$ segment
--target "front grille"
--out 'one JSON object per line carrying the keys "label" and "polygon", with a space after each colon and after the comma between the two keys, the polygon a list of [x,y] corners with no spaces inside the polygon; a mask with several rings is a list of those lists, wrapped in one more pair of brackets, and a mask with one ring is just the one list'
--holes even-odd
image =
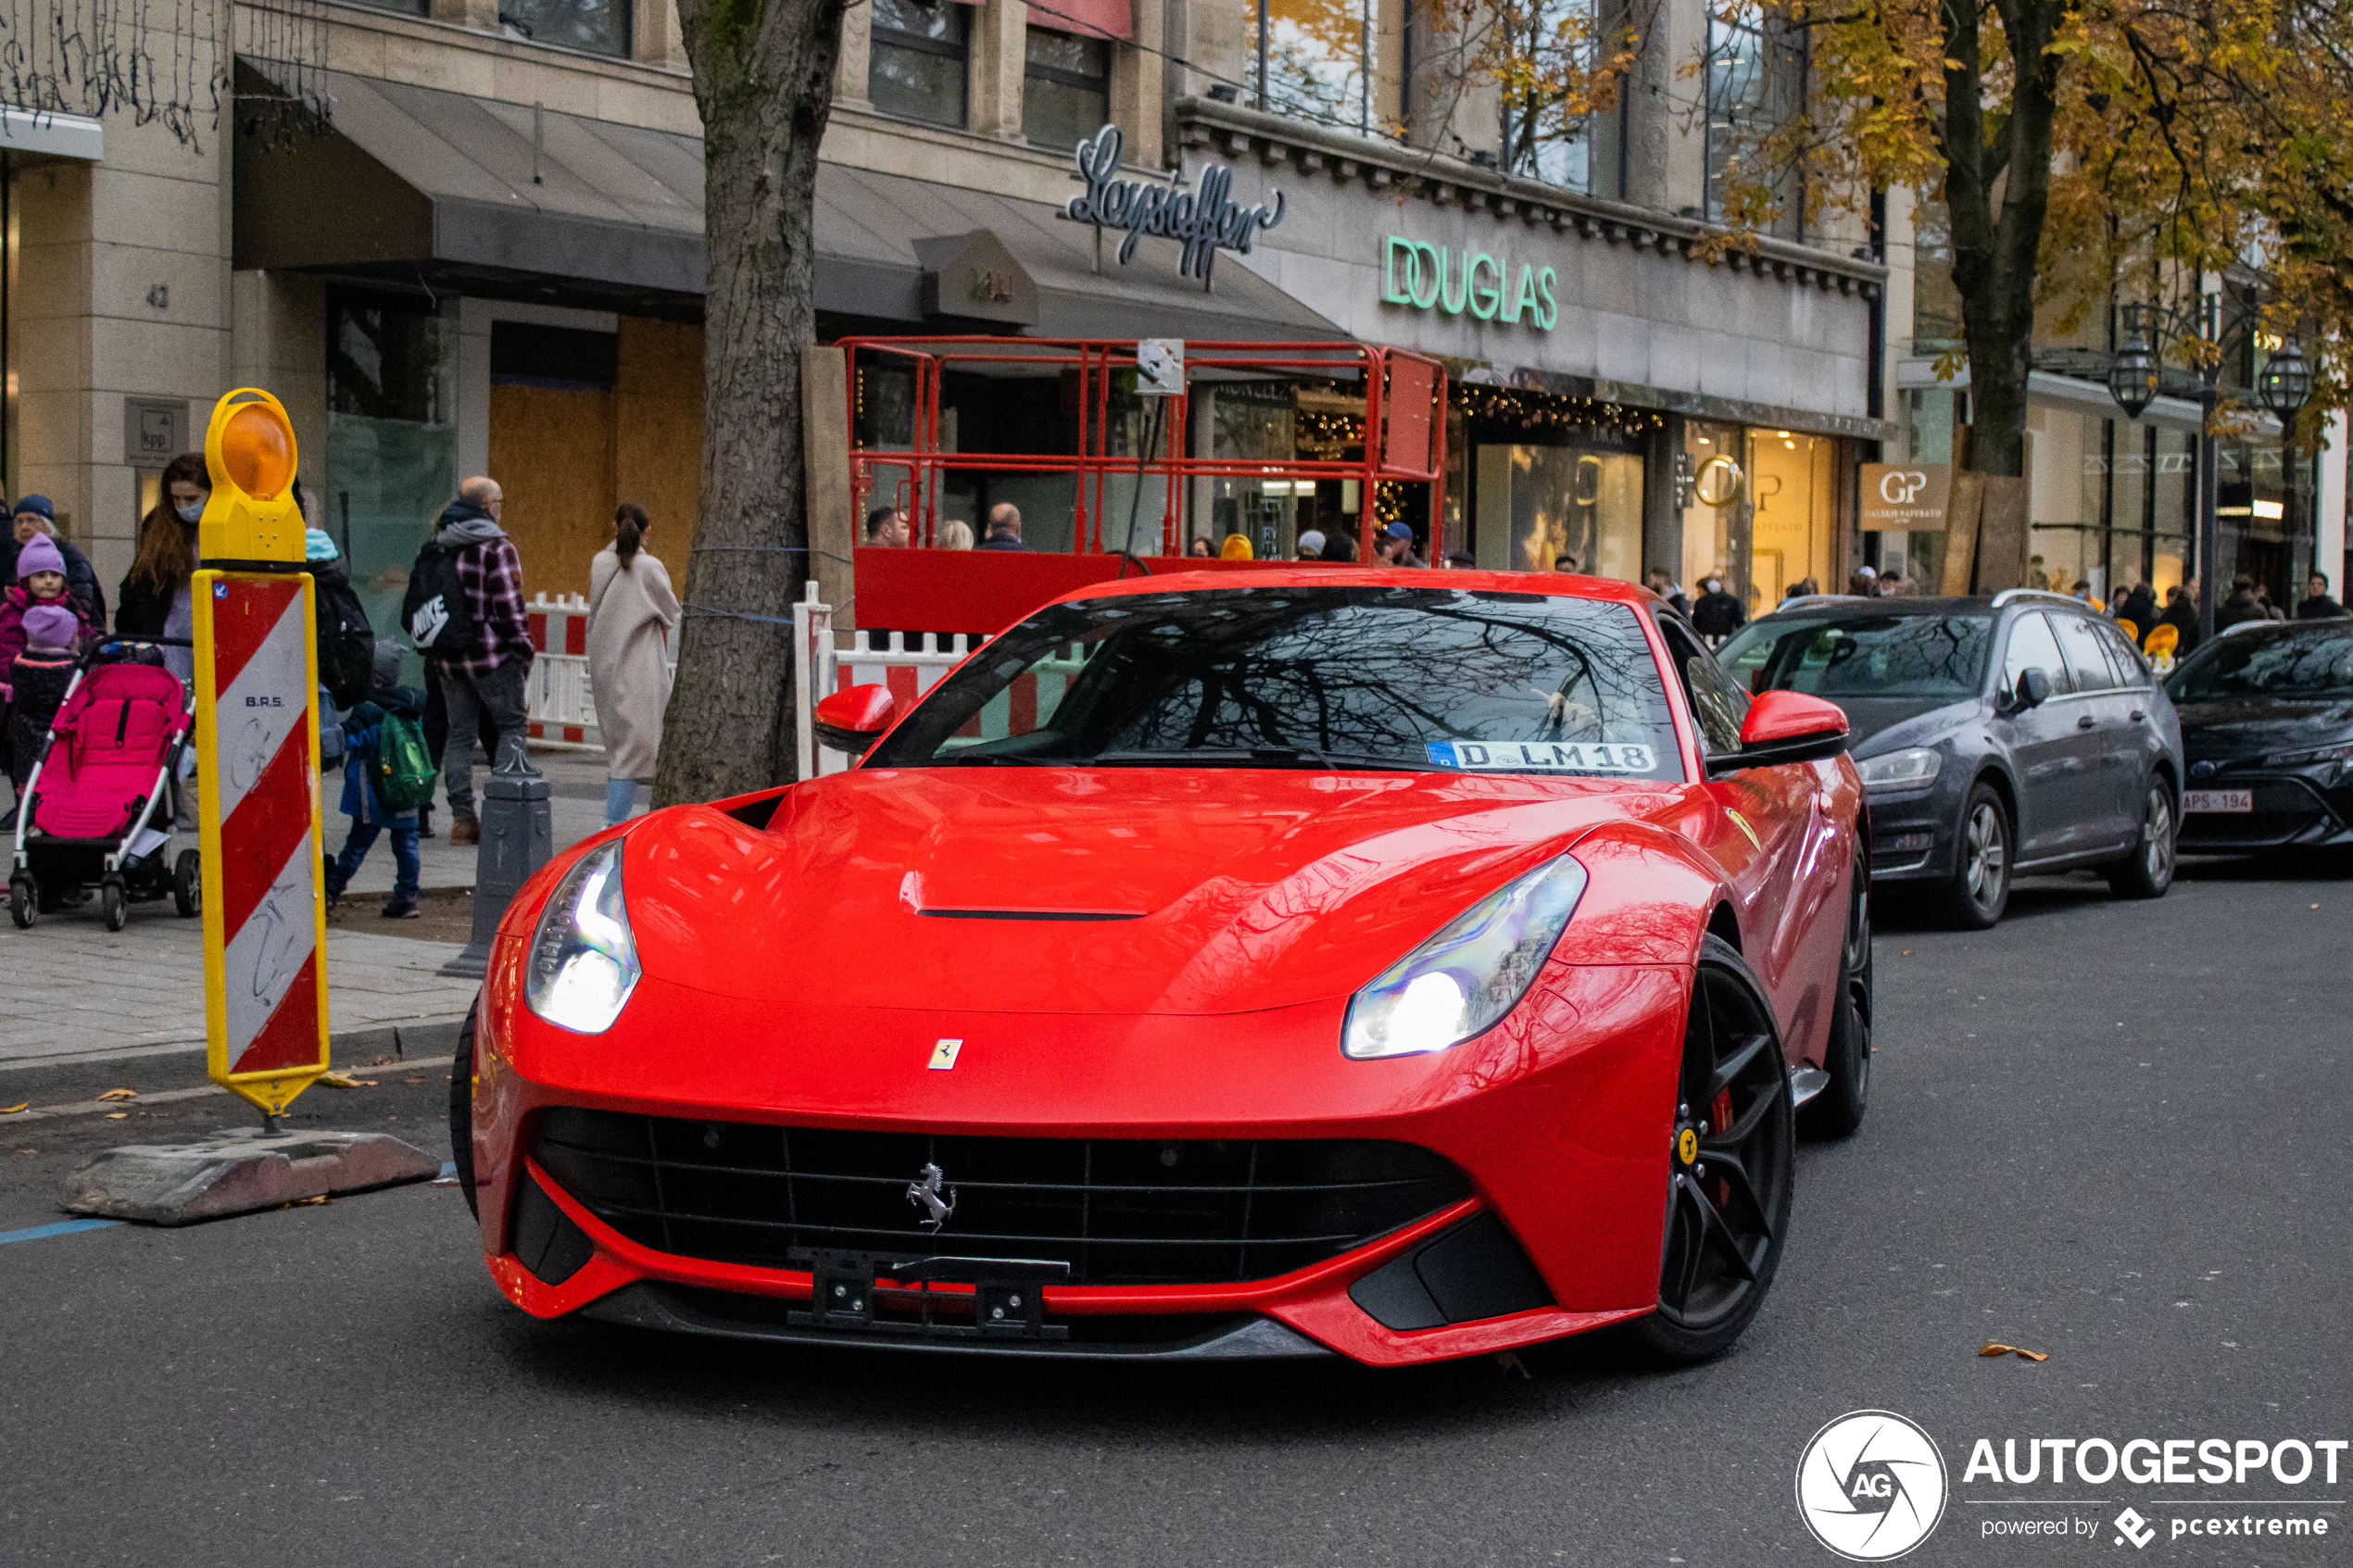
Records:
{"label": "front grille", "polygon": [[[1442,1158],[1411,1145],[1370,1140],[1151,1140],[1025,1138],[793,1128],[558,1108],[542,1116],[532,1144],[534,1158],[575,1198],[626,1238],[665,1253],[761,1267],[794,1268],[793,1248],[820,1248],[1067,1261],[1073,1285],[1225,1284],[1270,1277],[1327,1259],[1468,1196],[1466,1179]],[[956,1207],[936,1236],[907,1192],[926,1164],[939,1166]]]}
{"label": "front grille", "polygon": [[2322,823],[2334,832],[2335,819],[2320,795],[2300,780],[2276,778],[2232,779],[2210,784],[2193,784],[2191,788],[2248,788],[2253,810],[2246,813],[2184,812],[2181,836],[2185,843],[2199,845],[2264,845],[2284,843]]}

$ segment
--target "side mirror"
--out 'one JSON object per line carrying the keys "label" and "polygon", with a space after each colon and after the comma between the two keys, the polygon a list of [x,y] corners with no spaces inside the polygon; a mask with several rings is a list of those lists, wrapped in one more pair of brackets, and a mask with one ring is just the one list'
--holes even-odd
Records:
{"label": "side mirror", "polygon": [[2047,701],[2052,694],[2052,683],[2049,674],[2040,667],[2031,667],[2021,672],[2013,690],[2005,694],[2004,710],[2011,713],[2021,712],[2037,707]]}
{"label": "side mirror", "polygon": [[1710,776],[1757,767],[1813,761],[1840,755],[1846,747],[1850,722],[1842,709],[1829,701],[1795,691],[1779,690],[1759,694],[1751,703],[1741,730],[1741,746],[1737,752],[1707,759]]}
{"label": "side mirror", "polygon": [[846,688],[820,700],[814,707],[812,724],[819,743],[861,758],[884,735],[897,713],[897,701],[887,685],[868,684]]}

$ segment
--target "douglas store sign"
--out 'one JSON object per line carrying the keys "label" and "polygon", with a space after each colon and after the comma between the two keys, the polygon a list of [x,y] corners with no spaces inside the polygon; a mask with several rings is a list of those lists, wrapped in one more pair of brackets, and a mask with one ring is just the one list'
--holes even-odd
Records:
{"label": "douglas store sign", "polygon": [[1384,304],[1395,305],[1520,325],[1535,331],[1551,330],[1557,318],[1555,270],[1521,264],[1515,282],[1510,261],[1466,249],[1458,251],[1390,234],[1385,238],[1383,254]]}

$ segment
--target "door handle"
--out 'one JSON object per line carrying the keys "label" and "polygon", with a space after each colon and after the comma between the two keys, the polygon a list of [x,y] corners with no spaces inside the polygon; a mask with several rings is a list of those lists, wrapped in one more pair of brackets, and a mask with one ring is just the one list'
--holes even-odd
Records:
{"label": "door handle", "polygon": [[2075,726],[2080,730],[2091,730],[2096,727],[2097,721],[2094,715],[2086,713],[2079,716]]}
{"label": "door handle", "polygon": [[2144,721],[2145,717],[2145,710],[2134,709],[2131,711],[2129,715],[2130,721],[2137,723]]}

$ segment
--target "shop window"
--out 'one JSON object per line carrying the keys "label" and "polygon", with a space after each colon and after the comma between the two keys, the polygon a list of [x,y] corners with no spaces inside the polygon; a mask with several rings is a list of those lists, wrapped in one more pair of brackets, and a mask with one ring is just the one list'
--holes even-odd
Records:
{"label": "shop window", "polygon": [[1514,174],[1596,196],[1616,200],[1623,196],[1628,101],[1621,82],[1595,77],[1620,50],[1630,24],[1624,0],[1538,0],[1531,7],[1497,13],[1494,27],[1525,32],[1506,44],[1507,54],[1529,68],[1529,85],[1503,95],[1501,134],[1504,164]]}
{"label": "shop window", "polygon": [[[1737,204],[1733,187],[1736,177],[1753,177],[1760,157],[1760,141],[1794,108],[1803,94],[1806,66],[1804,33],[1774,24],[1755,0],[1734,0],[1721,9],[1709,7],[1705,80],[1707,131],[1704,144],[1706,216],[1721,222]],[[1779,181],[1775,199],[1780,209],[1768,232],[1786,238],[1802,238],[1803,184]]]}
{"label": "shop window", "polygon": [[1243,0],[1254,59],[1252,84],[1256,107],[1369,134],[1375,130],[1375,108],[1370,84],[1377,66],[1375,13],[1371,0]]}
{"label": "shop window", "polygon": [[304,478],[324,504],[320,521],[351,565],[353,582],[373,625],[396,624],[400,597],[426,521],[449,502],[457,483],[457,300],[332,288],[327,296],[325,332],[326,413],[323,451],[304,451]]}
{"label": "shop window", "polygon": [[498,21],[535,42],[625,58],[631,52],[632,0],[499,0]]}
{"label": "shop window", "polygon": [[1046,147],[1071,148],[1109,121],[1109,81],[1111,52],[1109,42],[1032,28],[1026,33],[1022,132],[1030,143]]}
{"label": "shop window", "polygon": [[874,0],[868,94],[876,107],[887,113],[945,126],[963,128],[967,120],[967,62],[969,52],[969,7],[951,0],[925,5],[921,0]]}
{"label": "shop window", "polygon": [[1948,208],[1941,202],[1920,201],[1914,206],[1914,298],[1909,358],[1936,358],[1958,348],[1963,344],[1964,327],[1961,299],[1953,281]]}
{"label": "shop window", "polygon": [[610,390],[618,380],[618,333],[554,327],[525,322],[502,320],[492,323],[490,371],[493,383],[531,385],[563,390]]}

